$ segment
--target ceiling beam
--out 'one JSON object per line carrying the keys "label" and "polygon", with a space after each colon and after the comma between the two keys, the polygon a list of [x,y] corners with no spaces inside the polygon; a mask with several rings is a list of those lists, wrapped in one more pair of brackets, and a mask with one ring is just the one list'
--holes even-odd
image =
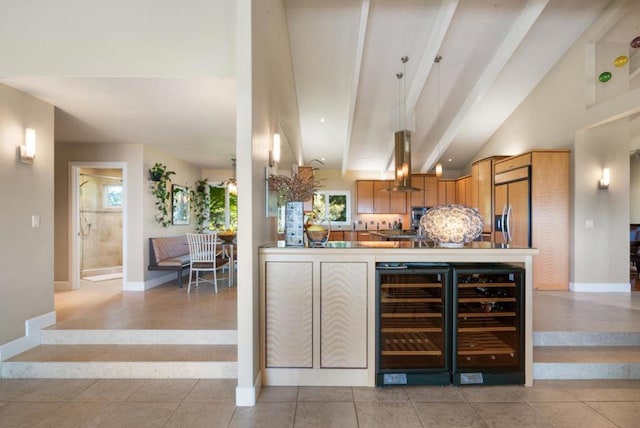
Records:
{"label": "ceiling beam", "polygon": [[356,47],[354,65],[351,88],[351,95],[349,105],[347,128],[342,160],[342,175],[346,174],[348,163],[352,129],[354,120],[361,70],[362,58],[363,56],[368,18],[370,6],[370,0],[362,0],[360,12],[360,16],[357,42]]}
{"label": "ceiling beam", "polygon": [[447,149],[461,129],[465,119],[479,102],[491,87],[518,47],[522,42],[548,4],[549,0],[529,0],[519,15],[508,33],[504,37],[502,42],[467,96],[457,113],[452,119],[420,170],[421,173],[426,173],[438,162],[441,155]]}

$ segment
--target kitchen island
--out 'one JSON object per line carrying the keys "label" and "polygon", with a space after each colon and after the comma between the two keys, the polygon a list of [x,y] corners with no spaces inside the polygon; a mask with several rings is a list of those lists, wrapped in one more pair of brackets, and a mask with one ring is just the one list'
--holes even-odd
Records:
{"label": "kitchen island", "polygon": [[532,386],[533,349],[532,342],[532,257],[539,251],[529,248],[515,248],[484,242],[474,242],[462,248],[439,248],[427,241],[332,241],[324,248],[287,247],[281,242],[265,245],[260,248],[260,320],[262,385],[368,386],[375,386],[376,328],[376,263],[480,263],[485,264],[506,263],[524,268],[524,384]]}

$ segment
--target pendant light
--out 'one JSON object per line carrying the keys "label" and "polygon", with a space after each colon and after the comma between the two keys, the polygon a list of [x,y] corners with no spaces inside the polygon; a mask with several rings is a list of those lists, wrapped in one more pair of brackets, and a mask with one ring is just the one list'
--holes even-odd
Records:
{"label": "pendant light", "polygon": [[411,186],[411,135],[410,131],[406,129],[406,80],[403,80],[406,72],[406,64],[409,60],[408,56],[404,56],[400,59],[403,65],[403,72],[396,74],[399,90],[399,106],[400,118],[399,125],[402,129],[394,133],[394,166],[395,172],[393,185],[385,189],[390,192],[409,192],[422,190]]}
{"label": "pendant light", "polygon": [[[436,55],[434,61],[436,64],[437,90],[437,121],[436,125],[437,135],[437,147],[439,146],[440,140],[440,86],[440,63],[442,59],[442,55]],[[443,168],[442,164],[439,160],[435,167],[435,174],[438,179],[442,178]]]}

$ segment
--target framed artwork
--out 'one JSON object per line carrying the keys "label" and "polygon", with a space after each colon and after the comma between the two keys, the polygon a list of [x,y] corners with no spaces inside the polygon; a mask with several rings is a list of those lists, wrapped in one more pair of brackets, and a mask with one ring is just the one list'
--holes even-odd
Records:
{"label": "framed artwork", "polygon": [[178,185],[172,184],[172,223],[175,225],[189,225],[190,199],[188,188]]}

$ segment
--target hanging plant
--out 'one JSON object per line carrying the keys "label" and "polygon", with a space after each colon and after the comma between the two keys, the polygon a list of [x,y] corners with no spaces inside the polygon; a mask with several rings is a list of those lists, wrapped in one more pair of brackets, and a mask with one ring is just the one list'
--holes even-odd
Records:
{"label": "hanging plant", "polygon": [[155,198],[155,205],[158,212],[155,216],[155,220],[165,228],[171,225],[172,219],[169,210],[171,195],[168,184],[170,182],[171,176],[176,172],[167,170],[167,166],[156,162],[153,167],[149,169],[149,174],[151,181],[152,194]]}
{"label": "hanging plant", "polygon": [[194,188],[191,192],[192,207],[196,218],[196,231],[201,234],[205,229],[208,229],[209,211],[210,199],[209,186],[206,178],[201,180],[196,181]]}

